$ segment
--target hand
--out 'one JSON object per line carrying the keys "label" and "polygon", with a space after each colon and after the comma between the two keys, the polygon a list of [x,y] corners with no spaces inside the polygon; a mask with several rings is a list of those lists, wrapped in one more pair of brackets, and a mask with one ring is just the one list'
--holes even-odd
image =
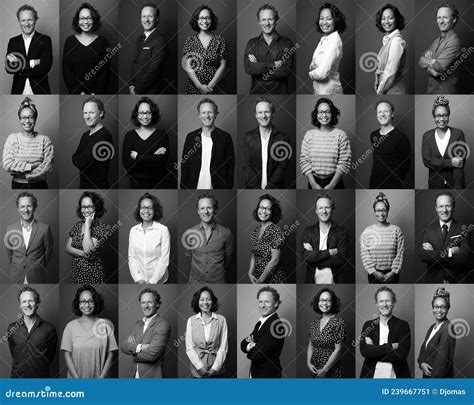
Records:
{"label": "hand", "polygon": [[248,57],[249,61],[253,63],[256,63],[257,61],[256,57],[252,54],[249,54]]}
{"label": "hand", "polygon": [[368,345],[372,345],[374,344],[371,338],[369,337],[365,337],[365,343]]}
{"label": "hand", "polygon": [[203,367],[197,370],[200,376],[204,378],[206,378],[207,377],[209,372],[208,371],[205,367]]}
{"label": "hand", "polygon": [[427,363],[421,363],[420,366],[421,370],[422,370],[424,375],[431,376],[432,372],[432,367]]}
{"label": "hand", "polygon": [[213,93],[214,89],[215,86],[210,84],[209,84],[205,87],[207,87],[209,93]]}
{"label": "hand", "polygon": [[161,147],[155,151],[154,154],[155,155],[162,155],[166,153],[166,149],[165,147]]}
{"label": "hand", "polygon": [[212,376],[216,375],[217,372],[213,369],[211,368],[208,373],[208,377],[214,377]]}
{"label": "hand", "polygon": [[88,259],[90,256],[90,252],[80,251],[83,252],[79,255],[82,257]]}
{"label": "hand", "polygon": [[429,243],[428,242],[424,242],[422,246],[424,250],[432,251],[434,250],[432,245]]}
{"label": "hand", "polygon": [[283,61],[279,60],[278,60],[274,62],[274,68],[276,69],[280,68],[283,64]]}
{"label": "hand", "polygon": [[375,270],[372,274],[375,278],[378,281],[383,282],[385,278],[385,275],[379,271]]}
{"label": "hand", "polygon": [[325,186],[324,189],[325,190],[331,190],[335,188],[336,184],[333,184],[333,182],[331,182]]}
{"label": "hand", "polygon": [[396,343],[392,343],[392,348],[394,349],[398,349],[399,345],[399,343],[395,342]]}
{"label": "hand", "polygon": [[429,50],[425,52],[424,57],[428,59],[432,59],[433,55],[432,56],[432,52],[433,51]]}
{"label": "hand", "polygon": [[311,245],[312,244],[307,243],[303,243],[303,246],[305,250],[309,251],[313,251],[313,249]]}
{"label": "hand", "polygon": [[6,57],[7,59],[10,63],[18,63],[19,61],[19,59],[12,53],[9,54],[8,53]]}
{"label": "hand", "polygon": [[135,90],[135,86],[130,86],[129,89],[130,95],[136,95]]}
{"label": "hand", "polygon": [[143,284],[141,285],[146,284],[148,283],[144,280],[140,280],[136,282],[138,283],[136,284]]}
{"label": "hand", "polygon": [[31,169],[33,170],[40,166],[42,162],[36,162],[31,164]]}
{"label": "hand", "polygon": [[311,71],[317,69],[318,65],[314,64],[316,63],[311,63],[309,67],[310,72]]}
{"label": "hand", "polygon": [[30,60],[34,63],[34,66],[38,66],[40,63],[40,59],[32,59],[34,60]]}
{"label": "hand", "polygon": [[246,340],[246,342],[250,343],[254,343],[254,340],[253,335],[249,335],[245,340]]}
{"label": "hand", "polygon": [[254,275],[249,273],[249,277],[252,284],[256,284],[257,283],[257,279]]}
{"label": "hand", "polygon": [[451,249],[451,253],[452,255],[459,254],[460,252],[460,247],[454,246],[456,247],[452,247]]}
{"label": "hand", "polygon": [[85,225],[86,227],[90,227],[93,221],[95,214],[95,212],[92,212],[92,213],[85,216],[84,217],[85,221]]}
{"label": "hand", "polygon": [[131,151],[130,156],[131,158],[135,160],[137,157],[138,153],[135,151]]}
{"label": "hand", "polygon": [[319,370],[317,370],[317,376],[315,377],[320,378],[325,378],[327,374],[327,371],[323,368]]}
{"label": "hand", "polygon": [[451,163],[453,167],[458,168],[462,168],[463,164],[463,159],[459,157],[454,157],[451,159]]}
{"label": "hand", "polygon": [[197,86],[198,89],[201,94],[208,94],[209,92],[208,86],[204,85],[201,85]]}
{"label": "hand", "polygon": [[318,371],[315,366],[310,363],[307,363],[307,366],[309,370],[312,374],[317,375]]}
{"label": "hand", "polygon": [[329,249],[329,252],[330,256],[334,256],[334,255],[338,254],[338,249],[336,248],[332,248],[334,249]]}
{"label": "hand", "polygon": [[257,277],[256,280],[255,284],[261,284],[265,283],[265,281],[262,277],[261,275],[258,279]]}
{"label": "hand", "polygon": [[321,190],[322,188],[317,182],[313,180],[314,181],[310,182],[310,185],[312,189],[314,189]]}
{"label": "hand", "polygon": [[387,283],[391,282],[395,276],[396,274],[396,273],[392,271],[388,273],[384,276],[384,282]]}
{"label": "hand", "polygon": [[142,344],[141,349],[142,351],[148,349],[150,345],[151,344]]}

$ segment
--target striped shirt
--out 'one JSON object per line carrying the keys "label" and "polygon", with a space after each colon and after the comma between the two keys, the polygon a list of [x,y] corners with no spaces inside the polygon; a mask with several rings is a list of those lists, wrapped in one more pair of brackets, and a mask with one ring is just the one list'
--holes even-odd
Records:
{"label": "striped shirt", "polygon": [[345,132],[335,127],[330,133],[323,132],[316,128],[308,131],[305,135],[301,146],[300,167],[302,174],[305,175],[312,173],[321,178],[326,178],[338,171],[344,175],[349,172],[351,163],[351,149],[349,140]]}
{"label": "striped shirt", "polygon": [[404,251],[404,236],[399,227],[390,223],[388,226],[370,225],[364,230],[360,238],[361,254],[362,263],[366,271],[371,274],[376,270],[390,270],[398,274],[402,266]]}
{"label": "striped shirt", "polygon": [[[18,176],[13,175],[13,180],[20,183],[31,182],[46,181],[47,174],[51,169],[53,162],[54,152],[54,148],[49,138],[44,135],[38,134],[33,137],[26,136],[21,133],[15,133],[8,136],[3,149],[3,168],[9,172],[19,173]],[[32,169],[32,165],[39,162],[39,166]]]}

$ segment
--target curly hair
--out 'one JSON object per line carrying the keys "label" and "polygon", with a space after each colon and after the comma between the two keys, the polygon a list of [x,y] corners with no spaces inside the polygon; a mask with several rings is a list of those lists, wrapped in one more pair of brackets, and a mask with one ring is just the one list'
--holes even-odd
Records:
{"label": "curly hair", "polygon": [[395,20],[395,29],[397,29],[401,31],[405,26],[405,19],[403,15],[402,15],[397,7],[389,3],[387,3],[378,10],[376,14],[375,20],[375,24],[377,28],[380,32],[384,33],[386,32],[381,23],[383,13],[386,9],[390,9],[393,12]]}
{"label": "curly hair", "polygon": [[314,109],[311,114],[311,121],[312,125],[318,128],[322,127],[317,118],[318,118],[318,107],[323,103],[325,103],[329,105],[331,112],[331,120],[329,124],[331,127],[335,127],[338,123],[339,121],[340,111],[329,98],[321,98],[319,99],[318,99],[314,108]]}
{"label": "curly hair", "polygon": [[91,14],[93,24],[90,31],[95,32],[99,30],[102,26],[101,17],[99,13],[91,4],[87,3],[82,3],[80,7],[77,10],[73,18],[72,24],[72,28],[76,33],[81,34],[82,30],[79,25],[79,16],[80,12],[84,9],[88,9]]}
{"label": "curly hair", "polygon": [[201,5],[196,9],[192,15],[190,20],[189,23],[194,32],[200,32],[200,29],[198,23],[199,18],[199,14],[204,10],[208,10],[210,14],[211,19],[211,23],[208,30],[211,32],[215,31],[219,23],[218,22],[218,18],[214,13],[210,7],[206,5]]}
{"label": "curly hair", "polygon": [[104,305],[104,299],[102,295],[95,290],[95,288],[89,285],[83,285],[77,289],[75,297],[72,304],[73,313],[78,316],[81,316],[82,314],[79,307],[80,307],[79,300],[80,302],[80,296],[82,292],[87,291],[91,292],[94,303],[94,308],[93,315],[97,316],[103,311]]}
{"label": "curly hair", "polygon": [[36,121],[38,114],[37,108],[36,107],[32,100],[28,97],[24,97],[26,98],[21,102],[18,112],[18,117],[20,118],[22,110],[28,108],[32,111],[35,121]]}
{"label": "curly hair", "polygon": [[82,200],[87,197],[91,199],[95,207],[95,211],[94,218],[101,219],[107,211],[105,208],[105,203],[103,198],[98,194],[94,192],[90,191],[84,191],[80,197],[78,203],[76,210],[76,215],[82,220],[84,220],[84,216],[82,215],[81,208]]}
{"label": "curly hair", "polygon": [[337,296],[335,292],[329,288],[325,287],[325,288],[320,289],[316,294],[311,301],[311,306],[314,312],[319,313],[317,314],[322,314],[322,312],[319,308],[319,300],[322,293],[327,292],[331,295],[331,304],[330,308],[328,312],[330,314],[338,314],[340,311],[340,300]]}
{"label": "curly hair", "polygon": [[442,95],[435,97],[435,99],[432,108],[432,114],[434,117],[436,108],[442,106],[440,107],[445,107],[448,113],[449,116],[450,114],[449,100]]}
{"label": "curly hair", "polygon": [[140,98],[135,105],[132,111],[131,117],[131,121],[134,126],[140,127],[141,125],[138,119],[138,114],[139,106],[144,103],[149,105],[151,112],[151,117],[150,126],[155,126],[161,119],[160,111],[158,104],[153,101],[148,97],[145,96]]}
{"label": "curly hair", "polygon": [[140,215],[140,211],[141,203],[144,199],[149,199],[152,201],[153,207],[153,221],[157,222],[161,220],[163,216],[163,208],[161,203],[159,199],[155,196],[147,192],[138,199],[138,202],[134,212],[134,219],[138,222],[143,222],[143,220]]}
{"label": "curly hair", "polygon": [[334,31],[337,31],[339,33],[343,33],[347,28],[346,19],[345,15],[341,12],[339,8],[331,3],[324,3],[320,8],[318,14],[318,19],[316,23],[316,27],[318,32],[323,33],[319,25],[319,17],[323,9],[329,9],[334,22]]}
{"label": "curly hair", "polygon": [[218,299],[210,288],[206,286],[204,286],[194,293],[191,302],[191,308],[196,314],[202,311],[200,310],[199,305],[199,300],[202,293],[206,291],[210,294],[212,302],[211,309],[210,307],[210,312],[217,312],[218,308]]}
{"label": "curly hair", "polygon": [[432,303],[431,301],[432,307],[434,306],[434,302],[436,298],[443,298],[445,302],[448,310],[450,307],[450,294],[445,288],[441,287],[439,288],[437,288],[432,298]]}
{"label": "curly hair", "polygon": [[258,216],[258,211],[260,204],[262,200],[269,200],[271,203],[271,210],[272,214],[270,220],[272,223],[277,224],[282,218],[282,211],[280,201],[275,198],[269,194],[265,194],[261,196],[260,196],[256,207],[253,212],[253,216],[254,218],[257,222],[261,222]]}

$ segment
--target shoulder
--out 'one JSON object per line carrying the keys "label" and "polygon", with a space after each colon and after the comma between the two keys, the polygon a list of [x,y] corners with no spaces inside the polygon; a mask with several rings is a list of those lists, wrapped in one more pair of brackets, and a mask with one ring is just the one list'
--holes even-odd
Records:
{"label": "shoulder", "polygon": [[130,233],[134,233],[138,231],[139,231],[140,227],[141,227],[141,223],[139,223],[135,225],[130,228]]}
{"label": "shoulder", "polygon": [[155,221],[154,222],[154,226],[157,227],[158,230],[163,233],[169,233],[169,230],[167,226],[159,222]]}
{"label": "shoulder", "polygon": [[215,314],[219,323],[226,323],[226,319],[223,315],[216,313]]}
{"label": "shoulder", "polygon": [[12,133],[10,134],[9,134],[6,140],[6,142],[18,142],[19,140],[20,133]]}
{"label": "shoulder", "polygon": [[363,231],[361,235],[363,236],[367,236],[366,235],[371,233],[376,232],[375,225],[370,225],[366,227]]}
{"label": "shoulder", "polygon": [[282,228],[278,225],[273,223],[269,225],[268,229],[274,234],[279,236],[283,236],[283,233]]}
{"label": "shoulder", "polygon": [[247,43],[247,46],[251,46],[256,44],[259,41],[260,37],[261,36],[257,36],[257,37],[250,38]]}
{"label": "shoulder", "polygon": [[218,34],[213,34],[213,38],[218,42],[220,43],[224,43],[226,42],[224,37],[222,35]]}
{"label": "shoulder", "polygon": [[98,131],[97,131],[96,135],[100,135],[100,137],[110,139],[112,139],[112,136],[110,131],[104,126]]}
{"label": "shoulder", "polygon": [[216,228],[220,231],[218,232],[227,233],[225,234],[231,233],[230,229],[226,227],[220,223],[216,222]]}
{"label": "shoulder", "polygon": [[36,221],[37,225],[40,230],[44,230],[45,231],[50,228],[50,225],[40,221],[36,219]]}
{"label": "shoulder", "polygon": [[338,139],[344,140],[348,139],[347,134],[345,131],[339,128],[334,128],[333,133],[334,133],[340,138]]}
{"label": "shoulder", "polygon": [[446,37],[446,41],[452,45],[459,44],[460,42],[460,40],[458,36],[454,30],[451,30]]}
{"label": "shoulder", "polygon": [[397,225],[390,223],[389,227],[394,230],[394,231],[398,233],[402,233],[401,228]]}
{"label": "shoulder", "polygon": [[230,133],[227,132],[217,127],[216,126],[215,131],[221,138],[231,139],[231,137]]}
{"label": "shoulder", "polygon": [[462,136],[460,135],[464,136],[464,134],[463,130],[457,128],[451,127],[450,126],[450,130],[453,136]]}
{"label": "shoulder", "polygon": [[[194,141],[192,140],[200,141],[200,136],[201,128],[199,128],[190,132],[186,135],[186,141]],[[196,137],[199,139],[192,139]]]}
{"label": "shoulder", "polygon": [[333,322],[340,327],[345,327],[345,323],[344,319],[337,315],[335,317],[334,315]]}
{"label": "shoulder", "polygon": [[399,325],[400,327],[404,326],[403,327],[409,328],[409,326],[408,322],[395,316],[393,316],[392,319],[392,324],[397,325]]}
{"label": "shoulder", "polygon": [[7,232],[15,229],[21,229],[21,223],[18,221],[14,223],[7,226]]}
{"label": "shoulder", "polygon": [[65,46],[67,45],[71,45],[78,41],[75,35],[71,35],[67,37],[65,42]]}
{"label": "shoulder", "polygon": [[434,137],[435,133],[435,129],[431,129],[427,131],[423,134],[423,140],[427,140],[429,138]]}
{"label": "shoulder", "polygon": [[372,319],[364,322],[363,328],[361,329],[365,330],[368,330],[369,334],[371,332],[378,326],[379,322],[378,318],[374,319]]}
{"label": "shoulder", "polygon": [[135,129],[130,129],[132,130],[128,130],[125,134],[124,139],[131,138],[135,137],[137,134]]}
{"label": "shoulder", "polygon": [[166,330],[171,328],[170,323],[168,320],[160,316],[156,323],[155,328],[160,329],[164,329]]}

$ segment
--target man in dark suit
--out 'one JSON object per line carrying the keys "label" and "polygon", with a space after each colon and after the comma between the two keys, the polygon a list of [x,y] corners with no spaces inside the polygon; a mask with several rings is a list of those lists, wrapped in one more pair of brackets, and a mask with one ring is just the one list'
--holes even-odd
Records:
{"label": "man in dark suit", "polygon": [[300,254],[302,259],[306,264],[306,272],[305,283],[322,284],[343,283],[345,267],[351,263],[348,260],[349,253],[348,249],[349,241],[349,237],[345,228],[334,223],[332,219],[335,209],[335,204],[333,198],[327,194],[321,194],[316,198],[315,207],[315,211],[319,221],[316,224],[306,228],[303,232],[300,245]]}
{"label": "man in dark suit", "polygon": [[140,11],[141,15],[141,23],[145,33],[141,35],[136,40],[134,56],[132,60],[131,74],[129,82],[129,90],[131,95],[140,94],[160,94],[163,90],[163,69],[164,63],[168,55],[168,51],[166,41],[157,28],[159,22],[160,12],[157,6],[151,3],[142,6]]}
{"label": "man in dark suit", "polygon": [[156,290],[149,288],[145,288],[140,293],[139,300],[144,316],[142,320],[137,321],[129,336],[122,342],[121,349],[123,353],[133,356],[133,367],[132,376],[135,378],[163,378],[163,373],[162,364],[170,338],[170,324],[157,313],[161,305],[161,298],[159,294]]}
{"label": "man in dark suit", "polygon": [[365,322],[360,337],[360,350],[362,355],[365,359],[361,371],[360,378],[411,378],[411,372],[407,362],[411,344],[411,337],[409,324],[405,321],[396,317],[392,314],[396,301],[396,296],[393,290],[386,286],[382,286],[375,292],[375,300],[379,316],[375,319]]}
{"label": "man in dark suit", "polygon": [[275,107],[272,101],[267,97],[258,97],[255,102],[255,117],[258,123],[258,127],[246,133],[244,137],[242,154],[245,179],[245,188],[250,189],[280,189],[285,188],[285,172],[293,152],[286,134],[275,128],[272,123],[275,112]]}
{"label": "man in dark suit", "polygon": [[36,24],[38,19],[37,11],[31,5],[22,5],[17,12],[17,18],[19,22],[22,34],[12,38],[8,41],[7,53],[5,61],[5,68],[6,72],[13,75],[12,94],[23,94],[27,95],[36,94],[51,94],[48,79],[48,74],[52,65],[52,46],[50,37],[39,33],[35,31]]}
{"label": "man in dark suit", "polygon": [[259,310],[262,316],[255,326],[251,334],[241,342],[241,349],[251,361],[250,374],[250,378],[281,378],[282,372],[282,367],[280,361],[280,357],[284,344],[284,340],[286,336],[286,328],[276,312],[281,302],[279,293],[273,288],[268,286],[260,289],[257,295]]}
{"label": "man in dark suit", "polygon": [[424,230],[420,250],[421,261],[427,264],[427,271],[425,277],[424,283],[441,283],[445,282],[454,283],[462,283],[467,276],[466,266],[469,258],[469,232],[464,225],[457,223],[453,217],[455,208],[455,200],[453,196],[450,192],[441,192],[436,196],[435,203],[435,208],[438,215],[438,220],[430,225]]}
{"label": "man in dark suit", "polygon": [[51,258],[53,249],[53,238],[50,226],[37,220],[34,215],[37,207],[37,200],[35,196],[28,192],[21,192],[16,199],[17,209],[20,216],[20,221],[8,226],[4,239],[7,253],[10,263],[10,283],[44,283],[51,280],[46,280],[47,265]]}

